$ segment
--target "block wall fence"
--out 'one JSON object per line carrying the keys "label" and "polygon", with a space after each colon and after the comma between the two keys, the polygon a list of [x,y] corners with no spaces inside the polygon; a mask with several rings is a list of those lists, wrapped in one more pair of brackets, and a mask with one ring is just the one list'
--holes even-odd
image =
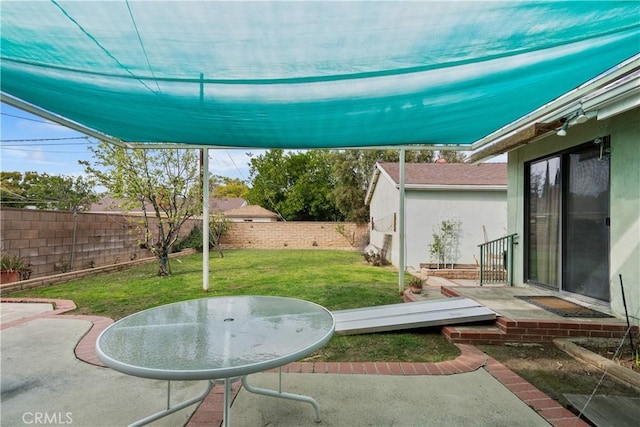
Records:
{"label": "block wall fence", "polygon": [[[75,216],[73,212],[3,208],[0,212],[0,248],[4,252],[21,256],[31,265],[33,278],[66,272],[123,263],[152,256],[148,250],[140,248],[135,223],[140,217],[109,213],[78,212]],[[244,223],[233,223],[228,233],[221,242],[224,249],[242,248],[287,249],[324,249],[361,250],[368,241],[368,229],[366,224],[322,222],[280,222],[270,223],[248,222]],[[187,236],[195,226],[202,223],[201,219],[191,219],[183,226],[180,233],[181,237]]]}

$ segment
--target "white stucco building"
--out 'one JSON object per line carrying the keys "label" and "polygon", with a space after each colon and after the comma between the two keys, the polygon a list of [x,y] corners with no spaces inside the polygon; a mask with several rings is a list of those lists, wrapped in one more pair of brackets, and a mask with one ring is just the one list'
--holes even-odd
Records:
{"label": "white stucco building", "polygon": [[[430,249],[434,242],[433,234],[438,230],[443,221],[458,224],[456,243],[447,255],[446,262],[458,265],[475,265],[474,257],[479,255],[478,245],[489,239],[495,239],[507,234],[507,172],[505,163],[488,163],[477,165],[458,163],[407,163],[405,169],[405,220],[406,268],[419,271],[421,264],[438,263],[438,258],[432,255]],[[375,167],[365,201],[370,207],[370,243],[385,251],[387,260],[399,267],[400,250],[399,221],[400,186],[399,177],[399,163],[378,163]]]}

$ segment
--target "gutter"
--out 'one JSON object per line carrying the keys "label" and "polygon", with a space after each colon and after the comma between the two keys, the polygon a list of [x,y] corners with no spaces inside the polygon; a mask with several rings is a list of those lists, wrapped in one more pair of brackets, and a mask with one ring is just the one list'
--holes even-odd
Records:
{"label": "gutter", "polygon": [[[505,184],[494,185],[484,184],[477,185],[471,184],[456,184],[452,185],[438,184],[405,184],[405,190],[410,190],[451,191],[507,191],[507,185]],[[399,188],[399,183],[394,187]]]}

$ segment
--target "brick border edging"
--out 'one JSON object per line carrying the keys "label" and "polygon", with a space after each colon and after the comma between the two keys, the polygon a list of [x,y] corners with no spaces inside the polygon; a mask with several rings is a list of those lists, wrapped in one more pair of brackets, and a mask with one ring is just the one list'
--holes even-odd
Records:
{"label": "brick border edging", "polygon": [[517,397],[542,417],[554,427],[589,427],[590,425],[562,405],[545,394],[532,385],[527,381],[498,361],[487,355],[488,362],[484,368],[489,373]]}
{"label": "brick border edging", "polygon": [[[473,346],[466,344],[454,344],[461,350],[461,354],[455,360],[433,363],[383,362],[293,362],[282,367],[282,372],[287,373],[347,374],[374,375],[449,375],[471,372],[483,368],[517,397],[534,410],[554,427],[588,427],[589,425],[578,417],[529,383],[504,365]],[[64,317],[92,322],[91,326],[75,347],[74,352],[77,359],[101,367],[106,367],[99,360],[95,352],[95,343],[100,333],[114,321],[110,318],[98,316],[78,315],[70,315]],[[210,393],[198,406],[187,423],[187,427],[221,426],[223,421],[223,386],[217,383]],[[54,310],[14,321],[1,325],[1,330],[39,318],[50,318],[75,309],[75,304],[70,300],[38,298],[1,298],[0,302],[17,303],[48,303],[55,304]],[[232,384],[232,404],[240,390],[240,383],[236,382]],[[265,372],[278,372],[277,368]]]}

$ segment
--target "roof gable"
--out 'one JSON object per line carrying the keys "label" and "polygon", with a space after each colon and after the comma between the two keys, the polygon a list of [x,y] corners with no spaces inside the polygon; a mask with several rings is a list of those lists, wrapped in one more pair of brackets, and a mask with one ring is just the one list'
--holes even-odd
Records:
{"label": "roof gable", "polygon": [[262,207],[257,205],[246,205],[241,207],[224,212],[225,217],[234,218],[243,217],[266,218],[276,218],[279,216],[277,214]]}
{"label": "roof gable", "polygon": [[210,210],[216,212],[225,212],[245,206],[247,203],[245,199],[241,198],[216,197],[210,199]]}

